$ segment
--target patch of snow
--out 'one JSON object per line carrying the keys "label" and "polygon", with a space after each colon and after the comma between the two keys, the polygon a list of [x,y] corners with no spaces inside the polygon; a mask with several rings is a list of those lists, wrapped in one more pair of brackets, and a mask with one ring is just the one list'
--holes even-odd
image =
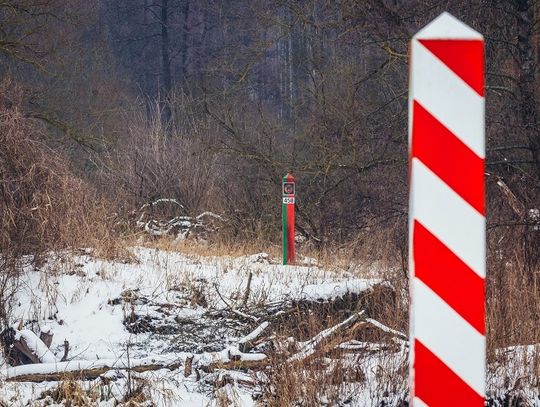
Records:
{"label": "patch of snow", "polygon": [[528,212],[531,222],[539,224],[533,226],[533,230],[540,230],[540,210],[535,208],[531,209],[530,208]]}
{"label": "patch of snow", "polygon": [[302,292],[298,297],[301,299],[313,300],[322,299],[327,299],[341,297],[348,293],[360,294],[361,293],[372,288],[373,286],[382,282],[380,279],[350,279],[342,281],[319,283],[321,284],[312,284],[304,286]]}

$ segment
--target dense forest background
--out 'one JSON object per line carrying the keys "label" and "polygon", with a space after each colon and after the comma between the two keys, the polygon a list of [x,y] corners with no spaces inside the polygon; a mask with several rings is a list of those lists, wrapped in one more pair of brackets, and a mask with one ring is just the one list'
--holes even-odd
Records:
{"label": "dense forest background", "polygon": [[[297,228],[317,248],[334,247],[363,248],[364,253],[385,258],[406,270],[408,42],[413,34],[443,11],[448,11],[486,36],[488,250],[492,291],[506,280],[508,263],[520,269],[516,293],[537,282],[540,257],[539,209],[540,205],[540,3],[530,0],[421,1],[367,0],[324,1],[244,0],[10,0],[0,3],[0,96],[1,144],[2,246],[12,248],[13,257],[49,247],[44,242],[71,244],[77,240],[63,232],[80,228],[86,237],[97,224],[119,225],[142,205],[160,198],[177,199],[191,216],[210,209],[228,219],[228,233],[236,239],[280,240],[280,178],[289,170],[297,176]],[[504,314],[506,305],[492,296],[492,313]],[[538,336],[537,312],[531,309],[531,327]]]}

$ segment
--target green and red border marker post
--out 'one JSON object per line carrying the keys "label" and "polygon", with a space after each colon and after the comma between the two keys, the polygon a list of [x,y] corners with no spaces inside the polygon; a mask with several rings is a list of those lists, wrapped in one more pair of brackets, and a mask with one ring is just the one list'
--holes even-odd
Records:
{"label": "green and red border marker post", "polygon": [[289,173],[282,178],[282,236],[283,258],[283,264],[285,265],[294,263],[295,259],[295,180],[292,174]]}

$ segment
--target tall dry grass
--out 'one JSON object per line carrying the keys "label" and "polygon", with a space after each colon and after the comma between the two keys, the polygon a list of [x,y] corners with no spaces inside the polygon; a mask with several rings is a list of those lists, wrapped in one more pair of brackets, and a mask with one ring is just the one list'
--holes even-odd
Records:
{"label": "tall dry grass", "polygon": [[7,79],[0,83],[0,305],[0,328],[9,322],[11,302],[17,290],[20,275],[24,266],[30,264],[39,265],[49,251],[90,246],[96,247],[105,255],[113,255],[115,244],[110,205],[93,188],[73,174],[62,155],[48,147],[45,141],[43,125],[23,114],[24,92]]}

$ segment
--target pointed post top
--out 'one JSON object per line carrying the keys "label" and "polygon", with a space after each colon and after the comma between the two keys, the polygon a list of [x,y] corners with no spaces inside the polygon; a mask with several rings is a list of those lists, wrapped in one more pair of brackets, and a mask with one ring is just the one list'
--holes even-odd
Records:
{"label": "pointed post top", "polygon": [[483,36],[479,33],[449,13],[448,12],[444,12],[418,32],[413,38],[417,40],[424,39],[449,39],[472,40],[482,40]]}
{"label": "pointed post top", "polygon": [[294,182],[294,175],[293,177],[292,171],[290,171],[283,177],[283,181]]}

